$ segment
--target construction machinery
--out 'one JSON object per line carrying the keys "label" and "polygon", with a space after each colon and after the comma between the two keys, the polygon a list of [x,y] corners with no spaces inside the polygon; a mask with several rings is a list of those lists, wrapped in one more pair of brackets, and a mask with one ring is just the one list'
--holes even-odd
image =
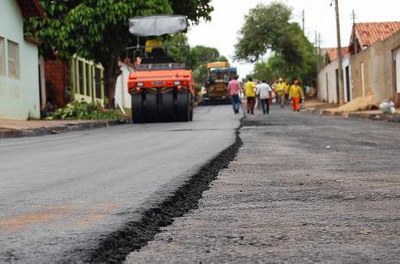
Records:
{"label": "construction machinery", "polygon": [[207,64],[207,79],[205,82],[205,90],[202,95],[203,103],[230,103],[230,98],[227,89],[228,82],[232,79],[237,75],[237,69],[234,67],[230,67],[229,61],[219,61],[215,62],[211,62]]}
{"label": "construction machinery", "polygon": [[[136,17],[129,19],[129,31],[137,37],[137,46],[127,48],[128,58],[133,58],[133,65],[134,69],[129,74],[127,87],[132,99],[132,123],[165,122],[182,121],[180,122],[192,121],[193,117],[193,106],[195,95],[192,73],[187,62],[178,61],[170,55],[169,49],[160,41],[162,36],[178,33],[187,30],[187,19],[185,16],[173,15],[160,15],[156,16]],[[187,49],[189,55],[189,46],[185,47],[179,47],[180,50]],[[144,42],[140,38],[147,40],[147,45],[140,45]]]}

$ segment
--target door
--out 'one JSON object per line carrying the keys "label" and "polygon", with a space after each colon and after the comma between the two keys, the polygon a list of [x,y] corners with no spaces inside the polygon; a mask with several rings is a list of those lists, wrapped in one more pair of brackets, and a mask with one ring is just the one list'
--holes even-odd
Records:
{"label": "door", "polygon": [[351,101],[350,92],[350,75],[349,66],[346,66],[345,71],[345,75],[346,95],[345,102],[349,102]]}

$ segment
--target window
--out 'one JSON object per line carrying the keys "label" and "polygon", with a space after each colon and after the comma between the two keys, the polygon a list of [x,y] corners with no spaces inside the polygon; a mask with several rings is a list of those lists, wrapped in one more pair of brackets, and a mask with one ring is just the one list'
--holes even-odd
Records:
{"label": "window", "polygon": [[5,75],[5,51],[4,38],[0,37],[0,76]]}
{"label": "window", "polygon": [[10,41],[8,41],[8,75],[10,78],[14,78],[18,79],[19,77],[20,72],[19,67],[20,67],[19,58],[19,48],[17,43]]}

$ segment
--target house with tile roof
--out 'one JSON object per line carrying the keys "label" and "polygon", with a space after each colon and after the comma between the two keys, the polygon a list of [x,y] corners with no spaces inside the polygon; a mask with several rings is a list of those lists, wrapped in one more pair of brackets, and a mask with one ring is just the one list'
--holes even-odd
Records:
{"label": "house with tile roof", "polygon": [[397,106],[400,106],[400,21],[395,22],[358,23],[356,23],[353,27],[349,48],[351,55],[351,72],[353,84],[353,92],[355,97],[365,96],[369,94],[373,95],[377,101],[386,101],[391,99],[397,102]]}
{"label": "house with tile roof", "polygon": [[352,31],[351,36],[349,47],[349,52],[353,55],[358,53],[364,50],[373,44],[378,41],[382,41],[390,37],[395,33],[400,30],[400,22],[375,22],[373,23],[358,23],[354,24]]}
{"label": "house with tile roof", "polygon": [[[336,48],[328,48],[326,49],[325,50],[325,65],[329,64],[336,60],[337,60],[338,56],[338,49]],[[342,52],[341,52],[344,57],[350,54],[349,52],[349,48],[347,47],[342,47]]]}
{"label": "house with tile roof", "polygon": [[[372,23],[355,23],[351,33],[349,46],[342,50],[344,84],[343,85],[345,103],[355,98],[372,94],[377,101],[386,101],[389,99],[396,100],[400,104],[400,35],[400,22],[376,22]],[[339,86],[338,83],[338,71],[337,48],[332,49],[326,49],[325,59],[327,63],[321,70],[318,75],[318,95],[319,99],[332,103],[338,103]]]}
{"label": "house with tile roof", "polygon": [[38,41],[30,39],[24,37],[23,26],[23,19],[30,17],[44,17],[44,12],[40,5],[38,0],[8,0],[2,2],[0,12],[0,119],[18,119],[22,120],[32,118],[40,118],[40,96],[39,73],[39,66]]}

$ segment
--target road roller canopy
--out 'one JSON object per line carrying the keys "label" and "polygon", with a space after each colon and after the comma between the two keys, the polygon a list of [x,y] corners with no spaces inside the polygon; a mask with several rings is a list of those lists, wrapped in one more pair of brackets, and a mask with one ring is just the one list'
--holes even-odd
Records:
{"label": "road roller canopy", "polygon": [[166,34],[172,34],[182,32],[186,30],[188,25],[187,18],[181,15],[157,15],[155,16],[146,16],[130,18],[129,21],[129,30],[131,34],[138,36],[160,36]]}

